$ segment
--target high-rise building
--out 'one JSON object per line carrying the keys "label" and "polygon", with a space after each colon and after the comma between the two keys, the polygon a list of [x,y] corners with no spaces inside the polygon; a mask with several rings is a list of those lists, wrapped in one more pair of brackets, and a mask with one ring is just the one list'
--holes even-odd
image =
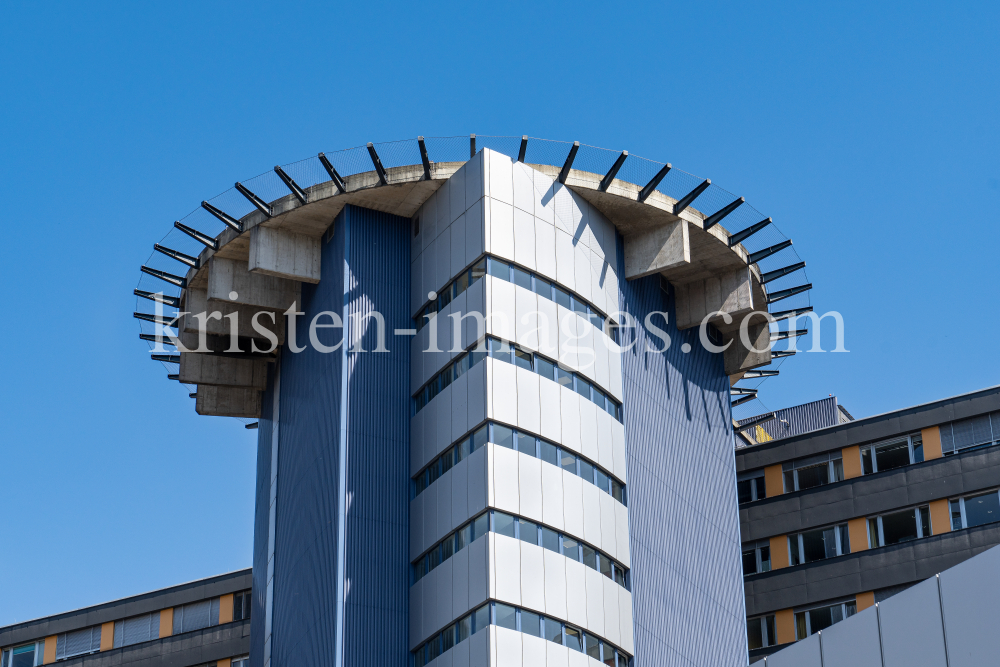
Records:
{"label": "high-rise building", "polygon": [[1000,387],[996,387],[853,421],[833,398],[742,421],[744,446],[736,450],[743,569],[750,654],[753,661],[806,638],[970,558],[1000,542]]}
{"label": "high-rise building", "polygon": [[[184,276],[153,265],[143,267],[151,282],[136,293],[182,314],[136,314],[146,322],[177,324],[179,352],[158,350],[153,358],[180,367],[171,377],[193,386],[198,413],[259,420],[251,655],[253,667],[429,665],[744,665],[747,656],[730,404],[734,381],[771,360],[771,332],[759,312],[786,298],[779,319],[806,311],[808,284],[795,284],[804,263],[785,264],[794,252],[764,216],[716,186],[666,165],[585,146],[509,138],[382,143],[296,163],[239,185],[177,224],[176,239],[157,246],[160,256],[189,266]],[[226,227],[214,237],[202,232],[220,220]],[[158,345],[163,330],[143,335]],[[201,250],[176,249],[185,239]]]}

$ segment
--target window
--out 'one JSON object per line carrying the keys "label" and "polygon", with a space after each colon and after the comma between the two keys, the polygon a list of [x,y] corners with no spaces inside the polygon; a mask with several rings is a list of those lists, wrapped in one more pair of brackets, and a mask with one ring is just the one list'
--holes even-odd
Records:
{"label": "window", "polygon": [[489,511],[482,513],[449,535],[421,557],[412,565],[413,583],[415,583],[429,572],[458,552],[489,531]]}
{"label": "window", "polygon": [[419,332],[436,314],[486,274],[487,261],[484,257],[462,273],[440,291],[436,299],[428,304],[416,317],[416,327]]}
{"label": "window", "polygon": [[992,413],[978,416],[945,424],[940,427],[942,450],[945,456],[954,454],[966,449],[989,446],[1000,441],[1000,410]]}
{"label": "window", "polygon": [[776,645],[775,615],[768,615],[747,620],[747,630],[748,646],[750,650],[762,648]]}
{"label": "window", "polygon": [[923,461],[923,455],[922,440],[920,434],[913,434],[880,443],[865,446],[861,448],[862,468],[865,475],[886,471]]}
{"label": "window", "polygon": [[245,655],[231,659],[231,667],[250,667],[250,660],[249,655]]}
{"label": "window", "polygon": [[989,492],[952,500],[950,502],[952,522],[952,528],[956,530],[964,528],[970,528],[995,522],[1000,520],[1000,494],[995,490]]}
{"label": "window", "polygon": [[770,546],[769,541],[764,540],[753,544],[744,546],[742,552],[742,567],[744,576],[771,571],[770,556]]}
{"label": "window", "polygon": [[852,616],[856,613],[856,601],[849,601],[795,613],[796,629],[796,639],[801,640],[834,624]]}
{"label": "window", "polygon": [[744,504],[760,500],[766,497],[765,477],[762,471],[754,471],[749,473],[742,473],[738,479],[737,485],[738,501],[739,504]]}
{"label": "window", "polygon": [[245,590],[234,594],[233,609],[233,621],[239,621],[246,620],[251,618],[251,605],[252,603],[251,590]]}
{"label": "window", "polygon": [[57,640],[56,656],[57,660],[99,651],[101,636],[101,626],[98,625],[58,635]]}
{"label": "window", "polygon": [[782,467],[784,480],[784,489],[786,493],[803,490],[844,480],[842,456],[841,451],[816,456],[783,463]]}
{"label": "window", "polygon": [[413,667],[421,667],[470,636],[493,625],[544,639],[578,652],[585,653],[590,657],[610,667],[628,667],[629,656],[607,642],[580,629],[534,612],[497,602],[488,602],[470,614],[464,617],[424,643],[413,652]]}
{"label": "window", "polygon": [[152,640],[159,638],[160,613],[158,611],[117,621],[114,625],[114,632],[113,647],[118,648]]}
{"label": "window", "polygon": [[219,598],[211,598],[179,607],[175,607],[173,613],[173,634],[176,635],[218,625],[219,613]]}
{"label": "window", "polygon": [[0,663],[4,667],[35,667],[43,664],[44,650],[45,640],[40,641],[7,649],[4,650],[0,659]]}
{"label": "window", "polygon": [[798,565],[848,554],[850,553],[849,537],[847,524],[840,525],[808,531],[795,535],[789,535],[789,542],[791,561],[791,565]]}
{"label": "window", "polygon": [[572,453],[533,435],[493,422],[488,422],[447,450],[414,478],[413,483],[414,498],[442,475],[477,449],[488,442],[538,458],[578,476],[609,494],[621,504],[626,504],[626,489],[622,484],[592,463]]}
{"label": "window", "polygon": [[869,546],[873,548],[892,545],[929,536],[931,535],[929,506],[921,506],[868,519]]}

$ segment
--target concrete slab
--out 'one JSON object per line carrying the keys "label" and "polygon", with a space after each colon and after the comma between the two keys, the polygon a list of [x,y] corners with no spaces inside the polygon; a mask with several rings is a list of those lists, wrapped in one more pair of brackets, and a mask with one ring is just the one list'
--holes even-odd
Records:
{"label": "concrete slab", "polygon": [[249,418],[259,418],[261,405],[260,392],[253,388],[200,385],[197,387],[196,406],[196,412],[201,415]]}
{"label": "concrete slab", "polygon": [[267,376],[267,361],[226,357],[213,354],[182,353],[180,363],[179,382],[187,384],[246,387],[262,391],[266,388]]}
{"label": "concrete slab", "polygon": [[[182,310],[190,314],[183,316],[179,327],[181,343],[190,350],[198,348],[198,321],[193,315],[201,313],[219,313],[220,317],[216,319],[206,320],[205,331],[210,336],[220,336],[228,338],[230,334],[230,320],[225,316],[237,313],[237,335],[241,337],[254,338],[264,342],[258,344],[262,350],[271,346],[264,334],[253,327],[253,318],[259,311],[264,313],[258,319],[259,328],[268,331],[277,336],[279,345],[283,344],[285,335],[285,320],[283,313],[234,303],[227,301],[208,300],[206,290],[188,288],[182,295]],[[272,313],[273,320],[266,313]],[[210,349],[216,349],[209,344]]]}
{"label": "concrete slab", "polygon": [[248,270],[252,273],[316,284],[320,282],[321,248],[320,238],[259,225],[250,231],[250,245],[248,261]]}
{"label": "concrete slab", "polygon": [[249,272],[249,263],[215,256],[210,261],[207,295],[209,300],[254,306],[263,309],[283,312],[301,299],[301,285],[297,281]]}

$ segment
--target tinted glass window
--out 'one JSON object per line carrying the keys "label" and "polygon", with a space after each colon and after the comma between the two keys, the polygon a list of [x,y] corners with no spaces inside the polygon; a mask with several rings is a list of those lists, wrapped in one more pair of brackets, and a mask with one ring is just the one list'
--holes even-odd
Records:
{"label": "tinted glass window", "polygon": [[597,552],[593,549],[585,544],[581,545],[582,553],[582,562],[593,570],[598,570]]}
{"label": "tinted glass window", "polygon": [[565,628],[565,645],[570,649],[581,652],[583,651],[582,633],[577,629],[567,625]]}
{"label": "tinted glass window", "polygon": [[743,480],[737,482],[738,502],[740,504],[744,504],[752,501],[752,480]]}
{"label": "tinted glass window", "polygon": [[972,527],[994,522],[1000,519],[1000,497],[996,491],[983,495],[971,497],[965,499],[965,508],[967,527]]}
{"label": "tinted glass window", "polygon": [[813,634],[829,627],[834,623],[843,619],[839,618],[834,619],[835,611],[837,617],[842,616],[841,610],[839,606],[812,610],[809,612],[810,630]]}
{"label": "tinted glass window", "polygon": [[555,379],[555,365],[548,361],[540,357],[536,359],[537,373],[542,376],[551,380]]}
{"label": "tinted glass window", "polygon": [[748,646],[750,650],[764,647],[761,618],[756,619],[749,619],[747,622],[747,628]]}
{"label": "tinted glass window", "polygon": [[490,624],[490,607],[488,603],[478,608],[473,614],[473,633],[476,633],[487,628]]}
{"label": "tinted glass window", "polygon": [[473,451],[486,444],[488,437],[488,426],[483,426],[475,431],[472,437],[472,447]]}
{"label": "tinted glass window", "polygon": [[470,271],[470,285],[474,283],[486,274],[486,259],[482,259],[473,266]]}
{"label": "tinted glass window", "polygon": [[575,561],[579,561],[580,558],[579,553],[579,546],[577,541],[565,535],[562,538],[563,555]]}
{"label": "tinted glass window", "polygon": [[493,518],[494,526],[494,531],[498,534],[510,537],[515,537],[514,518],[510,515],[499,512],[494,512]]}
{"label": "tinted glass window", "polygon": [[515,433],[516,447],[518,451],[529,455],[533,457],[536,456],[536,441],[534,437],[521,433]]}
{"label": "tinted glass window", "polygon": [[553,290],[556,303],[568,309],[572,309],[571,299],[568,293],[557,286],[553,285]]}
{"label": "tinted glass window", "polygon": [[756,573],[756,555],[755,550],[742,551],[742,571],[744,576],[754,574]]}
{"label": "tinted glass window", "polygon": [[519,286],[528,290],[532,290],[532,277],[530,273],[515,266],[512,269],[513,281],[515,285]]}
{"label": "tinted glass window", "polygon": [[555,465],[559,465],[558,448],[550,443],[543,440],[539,442],[540,447],[541,459],[546,462]]}
{"label": "tinted glass window", "polygon": [[798,487],[800,490],[812,488],[818,486],[828,484],[828,473],[829,463],[822,464],[800,469],[797,471],[798,479]]}
{"label": "tinted glass window", "polygon": [[535,275],[534,282],[534,291],[539,295],[551,300],[552,298],[552,289],[550,283]]}
{"label": "tinted glass window", "polygon": [[517,367],[530,371],[533,369],[532,354],[517,348],[514,349],[514,362]]}
{"label": "tinted glass window", "polygon": [[493,258],[487,258],[487,268],[489,275],[496,277],[509,282],[511,280],[510,273],[510,265],[504,262],[499,261]]}
{"label": "tinted glass window", "polygon": [[517,630],[516,621],[516,610],[514,607],[499,603],[495,604],[495,620],[497,626],[513,630]]}
{"label": "tinted glass window", "polygon": [[801,534],[802,540],[804,562],[806,563],[836,556],[836,539],[834,529],[830,529],[810,531]]}
{"label": "tinted glass window", "polygon": [[579,473],[580,477],[589,482],[593,483],[594,479],[594,466],[588,462],[580,458],[579,463]]}
{"label": "tinted glass window", "polygon": [[556,365],[554,373],[554,380],[561,385],[571,388],[573,387],[573,376],[571,372]]}
{"label": "tinted glass window", "polygon": [[542,544],[543,548],[559,553],[560,549],[560,543],[559,534],[552,530],[544,527],[541,528],[542,538]]}
{"label": "tinted glass window", "polygon": [[884,540],[883,545],[887,546],[915,539],[918,537],[917,531],[916,514],[915,509],[905,510],[905,511],[882,516],[882,532]]}
{"label": "tinted glass window", "polygon": [[601,658],[600,653],[600,643],[597,638],[589,634],[585,635],[585,651],[588,656],[596,661],[600,662]]}
{"label": "tinted glass window", "polygon": [[545,621],[545,638],[557,644],[562,644],[562,626],[560,622],[554,619],[546,618]]}
{"label": "tinted glass window", "polygon": [[881,472],[905,466],[910,464],[908,441],[887,445],[875,448],[875,455],[878,471]]}
{"label": "tinted glass window", "polygon": [[513,437],[513,430],[507,427],[497,424],[492,424],[492,441],[496,444],[506,448],[512,449],[514,448]]}
{"label": "tinted glass window", "polygon": [[564,450],[560,450],[560,466],[565,470],[575,475],[577,472],[577,457],[570,452]]}
{"label": "tinted glass window", "polygon": [[541,637],[541,618],[538,614],[525,610],[521,610],[521,631],[535,637]]}
{"label": "tinted glass window", "polygon": [[537,525],[531,522],[520,519],[519,522],[519,537],[521,541],[536,545],[538,544],[538,534]]}
{"label": "tinted glass window", "polygon": [[591,394],[591,387],[590,383],[585,380],[581,377],[577,375],[575,386],[577,393],[586,398],[589,399]]}

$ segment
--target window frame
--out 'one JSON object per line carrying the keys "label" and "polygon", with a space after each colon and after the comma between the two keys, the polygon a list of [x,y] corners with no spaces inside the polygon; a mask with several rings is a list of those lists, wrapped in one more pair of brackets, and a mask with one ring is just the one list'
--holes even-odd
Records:
{"label": "window frame", "polygon": [[[833,524],[811,528],[807,530],[792,534],[787,536],[788,548],[788,561],[791,567],[836,558],[851,554],[851,549],[845,552],[842,537],[843,534],[847,534],[849,539],[849,524],[845,522],[843,523]],[[833,528],[835,539],[835,544],[836,554],[830,557],[826,557],[806,562],[804,559],[805,552],[803,534],[807,532],[825,531]],[[796,541],[797,551],[801,562],[796,562],[792,548],[792,541],[793,537]]]}
{"label": "window frame", "polygon": [[[834,625],[847,619],[857,614],[857,602],[856,598],[845,599],[838,602],[827,603],[815,605],[804,609],[794,611],[796,631],[796,641],[800,641],[809,637],[815,633],[811,631],[811,613],[815,611],[829,609],[840,606],[842,616],[841,620],[833,623]],[[799,637],[798,629],[798,616],[803,613],[805,616],[806,635],[803,637]],[[848,614],[847,609],[849,605],[854,607],[853,613]]]}
{"label": "window frame", "polygon": [[[821,466],[825,463],[819,459],[825,456],[827,468],[827,482],[809,488],[817,488],[844,481],[843,460],[842,450],[836,450],[808,457],[793,460],[782,463],[782,484],[784,494],[807,490],[800,488],[799,479],[799,470],[803,470]],[[788,473],[792,474],[792,489],[788,488]],[[839,468],[836,462],[840,463]],[[837,479],[839,473],[840,479]]]}
{"label": "window frame", "polygon": [[[993,493],[998,495],[998,501],[1000,501],[1000,488],[979,491],[954,498],[949,498],[948,503],[950,524],[952,530],[962,530],[970,528],[967,517],[965,502],[967,498],[975,498]],[[961,528],[955,528],[954,524],[953,505],[956,501],[959,505],[961,524]],[[989,525],[995,522],[974,525],[973,528],[980,526]]]}
{"label": "window frame", "polygon": [[[737,504],[742,505],[750,504],[766,498],[766,482],[764,470],[757,470],[755,471],[740,473],[737,477],[737,486],[742,482],[750,482],[751,500]],[[737,488],[737,494],[739,498],[739,491]]]}
{"label": "window frame", "polygon": [[[888,469],[893,470],[924,462],[922,435],[919,431],[903,435],[860,446],[859,451],[859,455],[862,465],[862,476],[877,474],[880,472],[888,472],[878,470],[877,457],[875,453],[876,448],[897,444],[905,438],[907,443],[909,461],[906,465]],[[872,472],[866,472],[864,463],[866,450],[868,450],[872,466]],[[915,441],[918,441],[921,449],[921,460],[916,462],[915,449]]]}
{"label": "window frame", "polygon": [[[770,552],[770,540],[760,540],[752,544],[752,546],[748,545],[744,548],[741,548],[741,568],[742,566],[742,555],[753,549],[755,560],[755,572],[748,574],[742,576],[751,576],[755,574],[760,574],[771,571],[772,558]],[[767,570],[762,569],[764,561],[761,554],[762,549],[769,549],[769,557],[767,561]]]}
{"label": "window frame", "polygon": [[[912,506],[881,513],[873,517],[866,517],[866,527],[868,535],[869,549],[880,548],[902,544],[907,541],[913,541],[933,536],[933,527],[930,520],[930,513],[929,504]],[[886,545],[884,537],[883,517],[906,512],[913,509],[917,533],[915,540],[907,540],[903,542],[897,542],[891,545]],[[927,517],[927,524],[930,528],[930,534],[923,535],[923,516],[925,512]],[[873,542],[872,525],[875,521],[877,542]]]}
{"label": "window frame", "polygon": [[[768,648],[778,645],[776,634],[776,623],[775,614],[767,614],[748,618],[747,617],[748,635],[748,645],[749,643],[749,625],[751,621],[758,620],[761,622],[761,636],[762,644],[760,648]],[[770,632],[769,628],[774,629],[775,637],[770,637]],[[753,651],[758,649],[749,649]]]}

